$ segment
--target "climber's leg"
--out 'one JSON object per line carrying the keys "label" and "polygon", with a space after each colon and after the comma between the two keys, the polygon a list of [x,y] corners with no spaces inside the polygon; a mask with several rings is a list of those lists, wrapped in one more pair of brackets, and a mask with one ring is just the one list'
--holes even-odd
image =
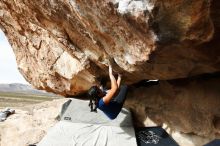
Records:
{"label": "climber's leg", "polygon": [[126,98],[127,92],[127,87],[128,89],[127,85],[121,85],[118,95],[114,98],[114,101],[120,105],[123,106],[124,103]]}

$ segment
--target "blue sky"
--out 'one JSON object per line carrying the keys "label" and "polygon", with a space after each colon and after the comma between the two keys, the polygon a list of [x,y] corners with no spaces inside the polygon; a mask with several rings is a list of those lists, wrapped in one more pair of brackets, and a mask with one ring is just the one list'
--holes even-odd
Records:
{"label": "blue sky", "polygon": [[17,67],[15,56],[11,47],[7,39],[1,29],[0,30],[0,83],[19,83],[28,84],[18,70]]}

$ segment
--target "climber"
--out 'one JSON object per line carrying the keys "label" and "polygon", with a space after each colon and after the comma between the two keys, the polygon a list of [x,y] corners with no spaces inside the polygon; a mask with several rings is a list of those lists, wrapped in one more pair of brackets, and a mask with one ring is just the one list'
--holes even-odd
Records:
{"label": "climber", "polygon": [[93,86],[89,89],[88,94],[89,98],[90,96],[90,101],[89,105],[91,109],[91,112],[97,112],[97,108],[104,112],[111,120],[115,119],[120,112],[123,106],[124,102],[126,98],[127,90],[127,85],[121,85],[120,87],[121,79],[121,74],[118,74],[117,82],[113,74],[111,65],[109,65],[109,75],[111,82],[111,89],[107,90],[102,89],[102,87],[100,88],[97,86]]}

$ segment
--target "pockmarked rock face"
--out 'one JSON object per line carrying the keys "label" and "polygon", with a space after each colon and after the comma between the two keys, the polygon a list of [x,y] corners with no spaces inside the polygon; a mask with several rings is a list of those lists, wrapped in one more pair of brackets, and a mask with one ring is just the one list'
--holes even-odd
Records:
{"label": "pockmarked rock face", "polygon": [[164,80],[180,78],[184,78],[200,74],[216,72],[220,70],[220,52],[218,48],[219,32],[220,23],[218,19],[220,15],[219,10],[220,6],[219,1],[203,0],[171,0],[167,1],[157,0],[94,0],[90,1],[86,0],[39,0],[35,1],[27,0],[0,0],[0,27],[6,35],[15,53],[18,65],[20,71],[29,83],[38,88],[64,95],[74,95],[85,91],[94,84],[98,83],[100,77],[108,77],[108,62],[113,65],[114,71],[122,73],[126,83],[133,83],[142,79],[160,79]]}
{"label": "pockmarked rock face", "polygon": [[159,85],[154,85],[145,87],[143,86],[134,90],[128,94],[128,99],[125,105],[132,109],[135,121],[134,123],[138,126],[148,126],[145,119],[149,119],[154,122],[158,125],[166,124],[173,132],[178,131],[185,133],[191,133],[192,138],[194,134],[199,135],[203,137],[208,137],[212,139],[220,138],[220,101],[219,97],[220,93],[219,87],[220,81],[219,74],[218,77],[212,76],[204,76],[187,79],[181,79],[169,81],[160,81]]}

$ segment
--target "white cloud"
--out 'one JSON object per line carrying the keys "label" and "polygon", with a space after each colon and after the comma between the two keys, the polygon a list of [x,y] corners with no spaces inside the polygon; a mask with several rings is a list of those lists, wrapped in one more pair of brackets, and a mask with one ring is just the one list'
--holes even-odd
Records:
{"label": "white cloud", "polygon": [[16,59],[15,61],[15,56],[11,47],[7,39],[2,31],[0,29],[0,83],[21,83],[28,84],[20,73],[17,68]]}

